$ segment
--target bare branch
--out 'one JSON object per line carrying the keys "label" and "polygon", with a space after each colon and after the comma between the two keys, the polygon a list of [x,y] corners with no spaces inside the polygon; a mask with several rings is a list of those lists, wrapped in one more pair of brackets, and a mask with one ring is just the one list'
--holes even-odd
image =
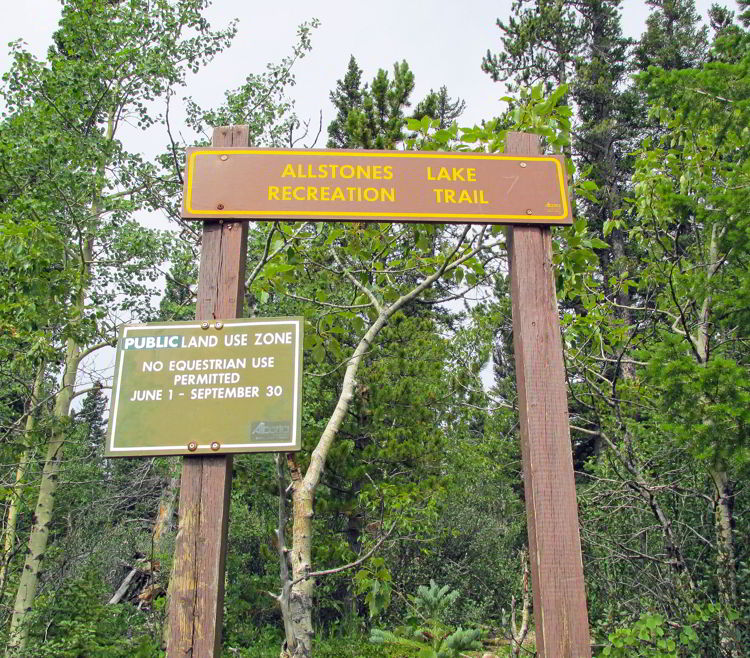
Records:
{"label": "bare branch", "polygon": [[171,94],[168,92],[166,99],[165,121],[167,132],[170,142],[172,157],[177,178],[179,179],[180,185],[184,184],[181,168],[178,161],[177,154],[176,144],[171,132],[171,128],[169,118],[170,102]]}
{"label": "bare branch", "polygon": [[674,264],[670,270],[669,279],[669,286],[672,299],[679,312],[679,319],[684,331],[684,336],[688,342],[693,353],[699,363],[703,363],[703,360],[700,353],[699,353],[688,328],[686,318],[683,309],[679,303],[674,286],[673,276]]}
{"label": "bare branch", "polygon": [[349,305],[345,304],[336,304],[328,302],[324,302],[317,300],[281,291],[281,294],[286,297],[305,302],[325,307],[349,310],[370,308],[372,304]]}
{"label": "bare branch", "polygon": [[292,586],[304,580],[321,576],[335,574],[355,567],[364,562],[371,557],[391,534],[397,524],[394,522],[386,534],[382,536],[372,549],[363,556],[357,560],[348,564],[336,568],[309,573],[291,582]]}
{"label": "bare branch", "polygon": [[371,301],[371,303],[380,315],[383,313],[383,308],[371,290],[356,279],[347,268],[343,265],[335,248],[332,251],[332,255],[336,262],[342,269],[345,275],[355,287],[362,291]]}
{"label": "bare branch", "polygon": [[116,344],[116,339],[111,339],[93,345],[81,351],[80,359],[83,359],[94,352],[105,347],[114,347]]}
{"label": "bare branch", "polygon": [[75,398],[88,393],[95,390],[110,389],[113,387],[109,385],[105,385],[97,384],[96,385],[77,391],[72,394],[71,399],[75,399]]}

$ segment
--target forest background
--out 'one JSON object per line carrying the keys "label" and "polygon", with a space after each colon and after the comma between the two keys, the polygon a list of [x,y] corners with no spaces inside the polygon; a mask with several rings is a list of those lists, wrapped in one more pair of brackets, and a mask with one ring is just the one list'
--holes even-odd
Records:
{"label": "forest background", "polygon": [[[745,656],[750,643],[748,469],[750,279],[748,201],[750,1],[712,8],[701,22],[692,0],[654,0],[641,37],[624,37],[621,0],[516,0],[478,63],[504,99],[494,115],[467,127],[461,119],[468,108],[435,76],[430,94],[414,97],[415,77],[406,61],[364,72],[350,53],[342,53],[340,79],[329,93],[337,115],[322,126],[318,147],[502,151],[508,130],[536,132],[548,149],[568,156],[576,201],[574,226],[554,231],[554,258],[569,391],[570,418],[591,629],[595,654],[615,656]],[[296,64],[310,52],[318,21],[302,23],[288,55],[247,77],[212,107],[186,101],[184,125],[170,120],[170,104],[189,75],[231,46],[235,26],[210,27],[202,0],[67,0],[49,53],[37,59],[17,43],[3,78],[0,141],[0,453],[3,513],[0,613],[7,656],[158,656],[161,651],[175,530],[180,461],[168,458],[105,460],[102,456],[108,388],[94,355],[113,346],[119,323],[193,318],[200,233],[178,217],[185,134],[210,135],[211,125],[248,124],[254,145],[304,147],[314,143],[321,121],[297,116],[290,95]],[[505,244],[501,227],[327,223],[254,223],[250,229],[245,306],[248,316],[304,315],[306,322],[302,453],[295,456],[248,455],[234,460],[224,640],[226,656],[428,656],[475,655],[480,642],[497,654],[533,655],[533,621],[527,597],[526,542]],[[139,128],[159,136],[160,154],[146,158],[128,142]],[[288,554],[303,555],[315,578],[298,578],[288,562]],[[142,220],[144,210],[167,217],[170,228],[157,230]],[[300,625],[288,602],[302,602]]]}

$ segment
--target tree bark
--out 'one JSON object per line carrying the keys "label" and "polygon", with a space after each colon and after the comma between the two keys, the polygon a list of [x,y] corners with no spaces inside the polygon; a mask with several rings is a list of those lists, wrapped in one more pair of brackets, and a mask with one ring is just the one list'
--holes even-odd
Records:
{"label": "tree bark", "polygon": [[732,527],[732,503],[733,493],[726,467],[720,459],[710,470],[710,475],[715,486],[714,509],[715,530],[717,542],[716,566],[720,600],[723,608],[719,621],[720,645],[724,655],[733,658],[742,658],[745,654],[741,647],[735,623],[729,619],[727,613],[738,610],[737,589],[736,559]]}
{"label": "tree bark", "polygon": [[[744,654],[741,648],[736,625],[728,616],[728,611],[738,611],[736,560],[736,555],[732,530],[732,488],[726,464],[721,457],[717,457],[709,469],[709,474],[715,487],[714,504],[714,518],[717,549],[716,556],[716,575],[721,603],[724,609],[720,615],[719,628],[720,644],[725,655],[731,658],[741,658]],[[712,307],[712,297],[709,290],[701,307],[696,342],[697,358],[705,365],[710,357],[710,335]],[[711,280],[721,266],[719,255],[719,229],[715,223],[712,229],[706,271],[706,279],[710,289]]]}
{"label": "tree bark", "polygon": [[33,387],[31,399],[29,401],[24,436],[24,448],[17,468],[15,480],[10,499],[4,536],[4,548],[2,564],[0,568],[0,597],[4,593],[7,577],[7,573],[16,540],[16,529],[19,509],[32,449],[30,443],[30,436],[35,426],[36,420],[36,407],[40,394],[46,365],[43,360],[38,367]]}
{"label": "tree bark", "polygon": [[511,637],[511,658],[519,658],[526,638],[529,630],[530,611],[531,603],[529,593],[529,581],[530,571],[528,554],[525,549],[521,554],[522,579],[521,584],[522,597],[521,618],[521,624],[517,627],[516,620],[516,598],[512,596],[510,625]]}
{"label": "tree bark", "polygon": [[67,349],[61,390],[57,393],[54,413],[57,424],[48,444],[38,497],[24,567],[21,574],[10,626],[9,639],[6,656],[11,656],[24,649],[28,638],[27,616],[30,611],[36,594],[42,561],[46,551],[58,482],[58,478],[62,460],[66,426],[64,422],[68,417],[73,396],[73,389],[81,357],[80,347],[73,337],[67,340]]}
{"label": "tree bark", "polygon": [[126,593],[132,581],[139,571],[139,568],[132,568],[131,570],[125,578],[118,589],[111,598],[108,602],[108,605],[113,605],[119,603],[123,597]]}
{"label": "tree bark", "polygon": [[161,544],[166,533],[170,530],[179,488],[180,480],[180,471],[179,466],[174,458],[170,460],[170,479],[160,498],[156,521],[155,521],[152,534],[152,543],[154,552],[160,552]]}
{"label": "tree bark", "polygon": [[300,581],[292,586],[289,598],[289,611],[294,639],[294,647],[292,655],[295,658],[309,658],[312,654],[312,641],[314,637],[314,631],[312,623],[312,609],[314,580],[305,578],[312,569],[312,524],[314,501],[315,485],[300,478],[294,483],[293,494],[293,546],[291,554],[292,572],[292,581]]}
{"label": "tree bark", "polygon": [[[285,633],[285,638],[279,658],[289,658],[288,648],[296,645],[294,638],[294,629],[291,619],[290,604],[291,584],[290,571],[291,567],[288,549],[286,543],[285,529],[288,521],[287,510],[287,490],[285,478],[283,461],[284,457],[282,453],[277,453],[274,458],[276,467],[278,494],[279,498],[278,505],[278,525],[276,529],[276,542],[280,565],[280,581],[282,585],[281,595],[274,595],[280,606]],[[298,477],[298,473],[295,468],[294,474]],[[291,461],[292,453],[288,455]]]}

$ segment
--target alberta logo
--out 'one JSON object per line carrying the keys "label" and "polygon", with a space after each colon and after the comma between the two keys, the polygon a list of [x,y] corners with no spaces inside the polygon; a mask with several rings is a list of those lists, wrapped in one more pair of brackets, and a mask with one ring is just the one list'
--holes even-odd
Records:
{"label": "alberta logo", "polygon": [[290,439],[291,425],[286,422],[277,422],[262,421],[251,424],[251,438],[257,440]]}

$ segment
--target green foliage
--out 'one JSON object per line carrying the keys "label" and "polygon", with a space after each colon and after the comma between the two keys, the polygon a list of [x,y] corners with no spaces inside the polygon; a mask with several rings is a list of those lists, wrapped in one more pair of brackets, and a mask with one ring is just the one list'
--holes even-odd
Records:
{"label": "green foliage", "polygon": [[28,648],[21,655],[32,657],[77,658],[84,656],[95,658],[153,658],[164,655],[161,649],[161,639],[155,628],[149,628],[147,615],[126,604],[106,605],[107,588],[97,577],[90,575],[67,583],[57,592],[40,596],[37,600],[31,622],[32,626]]}
{"label": "green foliage", "polygon": [[12,221],[11,216],[0,214],[0,298],[0,329],[7,335],[19,338],[23,335],[27,339],[52,325],[55,319],[64,313],[69,288],[75,278],[73,273],[60,267],[64,246],[59,235],[54,232],[47,222],[31,219],[20,224]]}
{"label": "green foliage", "polygon": [[[522,88],[518,97],[506,96],[501,99],[509,104],[509,108],[503,117],[493,119],[472,127],[458,128],[455,123],[445,126],[438,120],[427,116],[407,119],[407,129],[418,133],[406,141],[407,148],[421,150],[455,150],[500,153],[504,151],[506,134],[510,131],[527,132],[541,135],[544,143],[552,148],[554,152],[562,152],[570,143],[571,109],[563,103],[569,86],[563,85],[545,95],[542,84],[530,88]],[[574,170],[572,161],[568,161],[568,167],[571,174]]]}
{"label": "green foliage", "polygon": [[646,373],[648,381],[662,392],[664,427],[680,440],[686,443],[698,457],[712,463],[719,459],[735,458],[745,463],[750,458],[750,445],[747,441],[745,428],[750,427],[750,374],[747,369],[733,360],[717,356],[704,364],[696,363],[695,358],[685,353],[683,341],[676,337],[667,337],[662,348],[652,356]]}
{"label": "green foliage", "polygon": [[223,642],[222,658],[279,658],[279,648],[283,641],[282,632],[278,624],[262,625],[259,621],[242,630],[244,637],[234,636],[224,637]]}
{"label": "green foliage", "polygon": [[466,102],[459,98],[454,100],[450,97],[446,86],[441,86],[437,92],[431,91],[425,98],[417,104],[413,114],[413,119],[421,120],[425,116],[438,122],[436,127],[440,129],[445,129],[451,126],[454,122],[464,111],[466,107]]}
{"label": "green foliage", "polygon": [[360,595],[364,594],[369,611],[370,618],[374,618],[386,609],[390,603],[392,591],[391,574],[385,566],[385,560],[381,558],[373,558],[364,569],[359,570],[354,578],[356,593]]}
{"label": "green foliage", "polygon": [[540,81],[555,85],[565,83],[572,72],[574,59],[580,45],[583,29],[576,21],[575,9],[571,3],[545,0],[514,0],[507,22],[498,19],[497,24],[502,33],[501,39],[502,49],[496,56],[489,49],[482,61],[482,69],[496,81],[512,80],[514,88],[532,85]]}
{"label": "green foliage", "polygon": [[394,64],[392,79],[386,70],[380,68],[369,86],[365,86],[361,93],[362,101],[360,107],[352,107],[347,114],[345,132],[350,136],[346,139],[352,146],[368,149],[390,149],[403,140],[403,129],[405,122],[404,110],[410,105],[410,96],[414,88],[414,76],[405,60]]}
{"label": "green foliage", "polygon": [[[274,466],[272,458],[267,455],[238,455],[235,457],[226,568],[227,572],[227,584],[225,594],[226,613],[224,619],[225,645],[235,647],[253,647],[257,645],[276,645],[276,656],[282,639],[278,604],[267,594],[278,587],[278,557],[275,546],[275,529],[278,502],[272,487]],[[246,623],[251,617],[253,624]]]}
{"label": "green foliage", "polygon": [[722,611],[719,605],[709,604],[695,607],[687,617],[684,625],[670,624],[663,615],[656,613],[646,613],[641,615],[639,619],[630,625],[620,627],[608,635],[609,644],[602,649],[596,658],[691,658],[698,655],[713,655],[712,651],[714,640],[711,630],[723,614],[732,619],[736,619],[736,613]]}
{"label": "green foliage", "polygon": [[337,116],[328,126],[328,138],[327,148],[351,148],[355,146],[353,138],[347,129],[347,124],[349,113],[361,107],[363,92],[361,81],[362,71],[359,67],[354,56],[350,56],[347,71],[343,79],[337,81],[335,90],[331,91],[329,95],[331,101],[337,109]]}
{"label": "green foliage", "polygon": [[[294,66],[309,53],[312,47],[311,40],[313,31],[319,27],[320,22],[314,18],[297,26],[296,41],[291,50],[291,54],[284,57],[277,63],[269,63],[264,74],[250,73],[238,88],[224,92],[225,100],[219,107],[207,110],[190,98],[187,99],[187,124],[198,133],[208,136],[211,127],[227,125],[249,125],[249,142],[254,145],[275,146],[287,146],[294,131],[300,127],[300,121],[294,111],[294,103],[287,95],[288,88],[295,84]],[[169,156],[165,156],[165,162],[169,162]]]}
{"label": "green foliage", "polygon": [[657,6],[657,11],[653,11],[648,17],[645,31],[635,49],[635,58],[640,70],[646,71],[650,66],[656,66],[666,70],[684,69],[696,67],[705,57],[708,46],[708,26],[697,27],[699,19],[693,0],[679,0],[668,2],[660,2]]}
{"label": "green foliage", "polygon": [[345,635],[323,638],[317,638],[313,645],[315,658],[395,658],[393,654],[384,647],[375,645],[368,641],[368,637],[361,635]]}
{"label": "green foliage", "polygon": [[158,176],[158,167],[129,152],[119,138],[119,129],[124,118],[144,130],[156,124],[150,108],[154,100],[168,96],[172,87],[184,83],[187,72],[196,70],[230,42],[235,30],[213,31],[200,13],[207,4],[201,0],[114,3],[95,0],[71,0],[64,3],[61,21],[45,61],[36,60],[17,43],[12,48],[12,64],[3,77],[4,120],[0,126],[0,152],[4,153],[5,171],[0,188],[0,238],[14,255],[5,272],[19,274],[37,266],[38,274],[16,279],[36,282],[24,291],[24,305],[19,305],[11,294],[0,310],[0,324],[25,331],[24,340],[43,330],[48,349],[55,350],[70,336],[83,345],[112,339],[115,310],[148,317],[161,263],[167,257],[171,237],[145,228],[131,218],[140,209],[170,206],[163,199],[172,194],[175,178]]}
{"label": "green foliage", "polygon": [[[665,628],[665,620],[661,615],[645,614],[631,626],[621,628],[607,636],[612,646],[605,647],[599,655],[603,657],[610,656],[614,658],[619,657],[625,658],[634,656],[656,658],[676,658],[678,654],[677,644]],[[689,650],[691,646],[682,647]],[[684,638],[690,637],[686,633]]]}
{"label": "green foliage", "polygon": [[451,629],[444,621],[461,593],[455,590],[451,591],[449,586],[440,587],[431,579],[429,587],[423,586],[418,587],[416,596],[410,597],[412,614],[404,626],[392,631],[372,628],[370,642],[380,645],[393,645],[410,650],[408,655],[412,655],[418,658],[456,658],[461,651],[482,648],[478,640],[481,634],[479,630]]}
{"label": "green foliage", "polygon": [[413,597],[412,602],[417,611],[420,616],[430,619],[441,620],[445,619],[448,613],[460,595],[458,591],[452,590],[447,585],[440,587],[431,578],[429,587],[423,585],[418,587],[416,596]]}

